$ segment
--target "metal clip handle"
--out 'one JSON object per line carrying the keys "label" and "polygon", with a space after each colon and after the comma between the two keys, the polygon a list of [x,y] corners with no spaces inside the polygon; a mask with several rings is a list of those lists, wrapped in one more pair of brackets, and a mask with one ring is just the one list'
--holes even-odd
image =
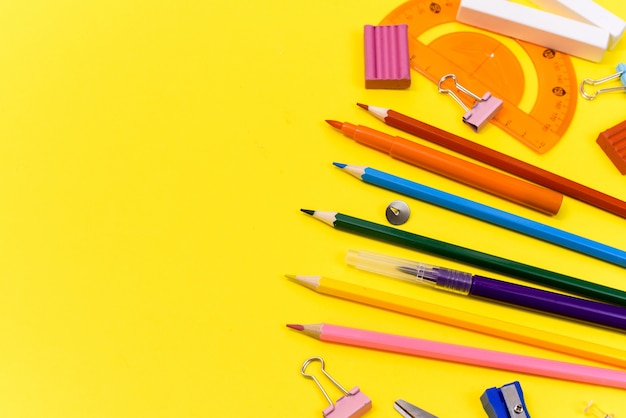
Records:
{"label": "metal clip handle", "polygon": [[[356,387],[348,391],[343,387],[325,371],[325,367],[323,359],[319,357],[314,357],[305,361],[301,370],[302,375],[313,380],[322,392],[330,405],[322,411],[322,415],[326,418],[359,418],[372,408],[372,404],[371,399]],[[340,389],[343,394],[334,404],[327,392],[326,392],[317,378],[311,374],[305,372],[308,365],[315,360],[321,362],[321,371],[336,387]]]}
{"label": "metal clip handle", "polygon": [[[600,79],[595,80],[588,78],[583,80],[580,86],[580,92],[583,97],[588,100],[593,100],[597,95],[605,93],[620,91],[626,91],[626,64],[620,63],[616,68],[618,72]],[[594,86],[611,81],[619,78],[623,86],[600,88],[590,94],[586,91],[585,86],[587,85]]]}
{"label": "metal clip handle", "polygon": [[312,379],[316,384],[322,392],[325,397],[331,406],[335,404],[334,403],[319,381],[314,375],[308,374],[305,371],[309,364],[315,361],[319,361],[321,364],[321,371],[335,386],[341,390],[344,395],[348,396],[351,394],[342,386],[331,376],[325,371],[325,365],[324,360],[320,357],[313,357],[306,360],[303,365],[301,369],[301,373],[304,377]]}
{"label": "metal clip handle", "polygon": [[452,90],[443,88],[442,85],[446,80],[450,79],[454,80],[455,86],[458,90],[468,95],[477,101],[482,101],[481,97],[480,97],[468,90],[464,87],[458,83],[457,79],[455,74],[445,74],[440,80],[438,84],[438,89],[439,93],[446,94],[450,95],[466,112],[470,110],[456,94]]}

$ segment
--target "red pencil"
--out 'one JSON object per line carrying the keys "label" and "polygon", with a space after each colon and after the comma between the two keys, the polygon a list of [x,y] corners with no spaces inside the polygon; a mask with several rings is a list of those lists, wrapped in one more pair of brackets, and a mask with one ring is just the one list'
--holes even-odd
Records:
{"label": "red pencil", "polygon": [[553,173],[448,132],[387,108],[378,107],[357,103],[357,105],[363,108],[386,124],[462,154],[563,194],[624,218],[626,218],[626,202]]}

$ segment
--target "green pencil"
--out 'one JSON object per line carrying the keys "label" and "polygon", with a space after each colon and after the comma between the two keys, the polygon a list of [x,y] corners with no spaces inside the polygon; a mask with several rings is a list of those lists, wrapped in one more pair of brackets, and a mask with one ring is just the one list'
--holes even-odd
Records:
{"label": "green pencil", "polygon": [[626,292],[616,289],[558,273],[485,253],[441,241],[405,231],[335,212],[326,212],[301,209],[305,213],[337,229],[411,249],[431,254],[486,269],[491,271],[575,294],[597,300],[622,306],[626,306]]}

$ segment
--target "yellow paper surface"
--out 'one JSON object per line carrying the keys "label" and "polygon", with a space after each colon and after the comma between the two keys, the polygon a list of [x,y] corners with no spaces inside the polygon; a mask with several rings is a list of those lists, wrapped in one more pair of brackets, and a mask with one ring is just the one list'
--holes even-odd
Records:
{"label": "yellow paper surface", "polygon": [[[377,23],[400,3],[347,0],[238,2],[114,0],[103,2],[25,0],[0,4],[0,333],[0,416],[13,418],[204,417],[210,416],[319,417],[327,403],[313,382],[300,376],[300,365],[310,356],[323,356],[328,372],[347,388],[358,386],[374,401],[370,417],[393,417],[392,401],[401,397],[440,417],[484,417],[479,398],[485,389],[520,380],[532,417],[577,417],[590,398],[621,416],[626,410],[624,391],[323,343],[288,330],[284,324],[325,322],[568,361],[589,362],[320,295],[286,280],[284,274],[319,274],[617,347],[626,345],[624,334],[394,281],[351,269],[343,263],[347,249],[365,249],[503,278],[484,271],[334,230],[300,212],[300,208],[337,211],[385,224],[385,207],[400,196],[357,181],[331,165],[333,161],[370,166],[620,248],[626,248],[626,220],[566,197],[559,214],[551,218],[396,160],[351,141],[326,124],[325,118],[361,124],[428,144],[384,125],[356,106],[356,102],[392,108],[625,200],[626,182],[594,141],[600,132],[624,120],[625,94],[606,95],[590,103],[579,98],[573,123],[557,146],[540,156],[491,125],[476,136],[461,122],[461,108],[416,72],[408,90],[364,90],[362,26]],[[626,290],[625,269],[404,197],[412,211],[406,230]],[[598,64],[573,58],[577,79],[610,75],[626,54],[624,40]],[[624,20],[626,8],[620,0],[596,1]],[[333,399],[341,396],[329,382],[321,379]]]}

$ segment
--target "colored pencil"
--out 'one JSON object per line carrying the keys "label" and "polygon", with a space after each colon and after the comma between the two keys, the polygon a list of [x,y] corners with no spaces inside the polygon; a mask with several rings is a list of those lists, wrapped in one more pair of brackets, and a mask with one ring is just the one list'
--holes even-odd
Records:
{"label": "colored pencil", "polygon": [[584,365],[503,352],[441,342],[329,324],[288,324],[287,326],[309,336],[323,341],[402,354],[515,372],[588,384],[617,388],[626,389],[626,371]]}
{"label": "colored pencil", "polygon": [[366,105],[358,103],[358,105],[388,125],[459,153],[535,183],[626,219],[626,202],[551,172],[492,149],[430,125],[393,110],[386,108]]}
{"label": "colored pencil", "polygon": [[495,225],[539,239],[626,268],[626,251],[600,243],[578,235],[501,210],[423,185],[373,168],[335,163],[342,170],[367,183],[409,196]]}
{"label": "colored pencil", "polygon": [[574,278],[569,276],[536,267],[453,244],[372,222],[336,212],[315,211],[302,209],[302,211],[336,229],[344,231],[418,251],[435,255],[485,269],[508,276],[582,295],[606,302],[626,306],[626,293],[619,290]]}
{"label": "colored pencil", "polygon": [[626,351],[584,340],[573,338],[534,328],[521,324],[504,321],[406,297],[326,277],[314,276],[288,275],[289,279],[294,282],[318,293],[391,311],[464,329],[562,353],[619,367],[626,368]]}
{"label": "colored pencil", "polygon": [[626,307],[598,302],[517,284],[442,267],[371,252],[349,250],[346,259],[347,263],[359,269],[415,283],[424,284],[453,293],[512,305],[565,318],[573,319],[626,332]]}
{"label": "colored pencil", "polygon": [[557,213],[561,205],[563,197],[560,193],[490,169],[396,136],[392,136],[387,134],[361,125],[355,125],[345,122],[326,120],[330,125],[339,130],[345,135],[362,144],[386,153],[392,157],[473,187],[552,216]]}

